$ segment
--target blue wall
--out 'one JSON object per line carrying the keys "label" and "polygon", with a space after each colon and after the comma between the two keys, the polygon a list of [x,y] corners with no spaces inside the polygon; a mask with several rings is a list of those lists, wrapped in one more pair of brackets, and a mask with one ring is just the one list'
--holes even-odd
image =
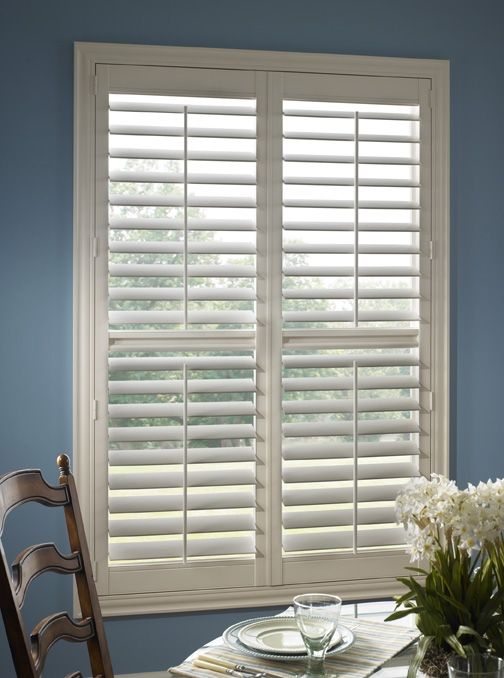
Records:
{"label": "blue wall", "polygon": [[[504,326],[504,286],[502,282],[504,235],[502,208],[504,181],[504,2],[496,0],[255,0],[2,0],[0,11],[0,192],[0,277],[1,291],[0,472],[22,467],[39,467],[55,478],[54,456],[58,451],[71,449],[72,347],[72,210],[73,41],[91,41],[358,54],[450,59],[452,70],[452,472],[462,482],[503,475],[501,394],[504,381],[504,362],[501,349]],[[110,620],[106,622],[116,673],[160,669],[178,661],[194,647],[249,611]],[[69,590],[49,577],[30,611],[34,618],[44,602],[54,609],[69,600]],[[0,628],[0,677],[13,675],[7,644]],[[61,647],[47,676],[60,676],[71,668],[62,662],[68,651]],[[27,511],[23,519],[38,535],[39,529]],[[9,536],[12,549],[19,543],[15,532]]]}

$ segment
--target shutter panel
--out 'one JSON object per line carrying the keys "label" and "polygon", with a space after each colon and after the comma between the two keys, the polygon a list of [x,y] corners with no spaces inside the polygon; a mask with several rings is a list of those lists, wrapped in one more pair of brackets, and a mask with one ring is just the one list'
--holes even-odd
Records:
{"label": "shutter panel", "polygon": [[[207,331],[254,329],[256,319],[256,126],[255,99],[109,94],[109,253],[108,322],[115,341],[109,352],[108,456],[109,468],[109,559],[113,563],[159,559],[188,566],[200,560],[252,559],[255,555],[255,470],[256,364],[254,350],[241,350],[225,340],[214,342],[215,350],[191,349],[191,342],[166,343],[167,331],[200,331],[204,344]],[[121,336],[133,332],[138,351],[124,347]],[[160,337],[154,350],[148,347],[153,333]]]}
{"label": "shutter panel", "polygon": [[365,355],[343,351],[316,351],[284,355],[283,451],[284,552],[329,551],[354,548],[354,521],[357,520],[356,528],[357,547],[384,547],[403,543],[402,530],[396,527],[393,506],[396,494],[409,478],[418,475],[419,444],[418,439],[419,384],[416,351],[375,350]]}
{"label": "shutter panel", "polygon": [[[359,104],[285,100],[283,107],[283,322],[285,341],[283,356],[283,480],[283,557],[394,548],[405,543],[402,528],[396,526],[393,505],[398,491],[412,477],[419,475],[421,402],[419,325],[420,229],[419,106]],[[292,332],[303,330],[303,348],[296,349]],[[366,327],[376,329],[374,341],[366,347]],[[411,331],[408,347],[399,339],[401,330]],[[342,344],[338,331],[353,329]]]}
{"label": "shutter panel", "polygon": [[283,117],[284,139],[283,199],[284,237],[283,291],[285,327],[343,327],[348,326],[411,327],[419,320],[418,300],[419,256],[419,110],[418,106],[355,105],[352,111],[348,104],[335,104],[285,101]]}
{"label": "shutter panel", "polygon": [[109,361],[110,380],[109,385],[109,511],[110,557],[112,561],[160,558],[187,561],[198,558],[253,556],[255,521],[255,361],[252,355],[232,355],[217,352],[190,356],[170,356],[158,354],[112,355]]}
{"label": "shutter panel", "polygon": [[110,203],[109,272],[109,322],[112,329],[123,329],[250,328],[255,325],[255,290],[256,126],[255,101],[251,100],[111,94],[109,108],[109,155]]}

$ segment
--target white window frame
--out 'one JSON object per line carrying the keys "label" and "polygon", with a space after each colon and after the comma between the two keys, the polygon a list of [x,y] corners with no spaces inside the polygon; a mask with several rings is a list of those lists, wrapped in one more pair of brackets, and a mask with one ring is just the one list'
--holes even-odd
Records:
{"label": "white window frame", "polygon": [[[103,612],[106,616],[283,604],[299,591],[299,585],[289,584],[275,585],[274,565],[266,564],[266,583],[260,582],[256,587],[175,592],[151,591],[148,584],[149,568],[136,574],[145,577],[146,585],[141,593],[114,593],[110,583],[108,563],[96,558],[94,538],[101,517],[94,516],[95,488],[107,484],[106,473],[96,467],[93,445],[95,421],[101,414],[94,399],[94,260],[97,244],[95,237],[95,115],[96,69],[99,64],[197,67],[327,74],[424,78],[430,81],[430,95],[432,138],[431,173],[432,244],[431,357],[432,380],[431,453],[431,470],[448,475],[449,463],[449,179],[449,61],[415,59],[177,47],[75,43],[74,225],[74,388],[73,395],[74,439],[74,463],[81,504]],[[398,589],[395,579],[380,576],[378,570],[376,578],[344,581],[303,584],[303,590],[336,591],[347,599],[380,598],[394,594]],[[123,573],[123,592],[128,590],[128,570]]]}

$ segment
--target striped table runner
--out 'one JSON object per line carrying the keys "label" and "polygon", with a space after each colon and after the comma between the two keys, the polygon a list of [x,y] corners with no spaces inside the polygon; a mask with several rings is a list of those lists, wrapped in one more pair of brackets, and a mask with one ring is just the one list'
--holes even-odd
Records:
{"label": "striped table runner", "polygon": [[[389,623],[342,617],[342,624],[351,629],[355,635],[355,643],[342,654],[326,658],[325,662],[328,672],[338,674],[339,678],[364,678],[371,674],[417,639],[420,634],[416,628],[405,628]],[[259,671],[273,671],[281,678],[291,678],[305,670],[305,661],[278,662],[246,656],[224,645],[217,645],[202,649],[201,653],[225,659],[237,664],[241,663],[255,668]],[[193,666],[189,660],[176,667],[176,672],[197,678],[216,678],[219,674]],[[198,654],[194,653],[193,658]]]}

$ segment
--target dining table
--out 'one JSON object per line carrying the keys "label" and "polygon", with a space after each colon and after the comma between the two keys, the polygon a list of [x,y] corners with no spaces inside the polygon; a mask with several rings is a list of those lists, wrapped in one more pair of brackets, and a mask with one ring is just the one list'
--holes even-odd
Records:
{"label": "dining table", "polygon": [[[419,634],[415,626],[413,615],[383,624],[386,617],[394,610],[395,604],[391,599],[382,601],[368,601],[343,604],[339,623],[358,636],[364,632],[368,633],[376,628],[376,638],[372,641],[381,645],[380,632],[384,635],[383,645],[390,644],[389,657],[374,668],[370,665],[366,675],[371,675],[375,678],[406,678],[408,668],[415,651],[415,644]],[[221,635],[210,640],[201,647],[195,649],[183,663],[175,667],[170,667],[173,678],[184,676],[188,678],[223,678],[222,669],[200,668],[197,665],[199,659],[211,656],[230,658],[226,653],[226,644]],[[293,676],[299,672],[299,661],[292,664],[285,659],[269,665],[273,675],[275,667],[279,678],[287,678],[290,670]],[[396,653],[390,643],[390,639],[396,636],[401,638],[401,647]],[[244,656],[240,663],[254,664],[250,657]],[[292,608],[288,608],[280,614],[288,616],[293,614]],[[149,678],[158,678],[158,673],[149,674]],[[160,672],[159,676],[167,676],[166,672]],[[365,643],[360,651],[365,654]],[[348,671],[343,671],[340,675],[346,675]],[[226,636],[225,628],[223,630],[225,640]],[[348,675],[354,675],[350,669]],[[252,677],[244,674],[243,678]],[[268,616],[266,611],[264,617]]]}

